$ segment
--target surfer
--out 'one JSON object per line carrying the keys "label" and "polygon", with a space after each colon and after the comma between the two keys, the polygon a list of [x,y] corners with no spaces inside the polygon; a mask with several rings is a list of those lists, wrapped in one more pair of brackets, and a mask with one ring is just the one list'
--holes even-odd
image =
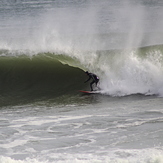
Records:
{"label": "surfer", "polygon": [[99,77],[96,75],[92,73],[89,73],[88,71],[84,72],[90,77],[83,83],[85,83],[92,79],[92,82],[90,84],[91,91],[93,91],[93,88],[92,86],[95,82],[97,88],[97,84],[99,81]]}

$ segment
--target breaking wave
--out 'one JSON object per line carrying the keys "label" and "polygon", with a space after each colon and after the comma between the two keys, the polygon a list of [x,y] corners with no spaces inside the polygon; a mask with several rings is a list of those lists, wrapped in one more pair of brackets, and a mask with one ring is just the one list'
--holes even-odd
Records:
{"label": "breaking wave", "polygon": [[158,45],[156,46],[142,47],[142,48],[127,50],[117,50],[95,51],[75,52],[66,54],[44,53],[34,54],[30,55],[26,52],[3,50],[0,51],[0,91],[0,98],[1,104],[11,104],[15,101],[25,101],[41,99],[55,98],[59,96],[71,94],[76,94],[79,89],[89,89],[88,85],[82,83],[87,78],[83,71],[87,70],[97,74],[100,78],[100,87],[102,90],[103,94],[113,96],[122,96],[134,94],[155,95],[163,96],[163,45]]}

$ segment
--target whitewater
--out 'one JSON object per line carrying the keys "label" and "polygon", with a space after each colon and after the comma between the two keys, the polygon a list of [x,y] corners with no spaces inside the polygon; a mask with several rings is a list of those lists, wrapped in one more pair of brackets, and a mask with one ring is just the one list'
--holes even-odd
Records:
{"label": "whitewater", "polygon": [[[60,163],[64,162],[81,163],[163,163],[163,101],[162,103],[163,92],[163,2],[159,1],[145,0],[126,0],[122,1],[118,0],[51,0],[47,1],[43,0],[31,0],[27,1],[23,0],[2,0],[0,3],[0,163]],[[89,83],[83,83],[87,78],[85,71],[89,71],[98,75],[100,79],[99,87],[102,93],[87,95],[78,91],[80,90],[90,90]]]}

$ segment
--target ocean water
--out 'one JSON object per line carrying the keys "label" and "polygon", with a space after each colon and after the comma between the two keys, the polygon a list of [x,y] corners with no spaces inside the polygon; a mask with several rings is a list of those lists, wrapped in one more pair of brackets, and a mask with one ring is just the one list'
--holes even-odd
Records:
{"label": "ocean water", "polygon": [[[163,2],[156,0],[76,0],[1,0],[0,3],[0,163],[105,163],[163,163],[163,49]],[[90,90],[89,83],[83,83],[87,78],[84,72],[86,70],[94,73],[98,75],[100,79],[99,87],[101,90],[99,94],[83,94],[78,90]]]}

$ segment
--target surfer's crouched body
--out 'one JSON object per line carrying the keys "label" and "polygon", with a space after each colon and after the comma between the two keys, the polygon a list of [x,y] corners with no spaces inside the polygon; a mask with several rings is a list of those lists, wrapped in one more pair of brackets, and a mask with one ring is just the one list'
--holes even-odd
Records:
{"label": "surfer's crouched body", "polygon": [[84,72],[90,77],[83,83],[85,83],[92,79],[92,82],[90,84],[91,91],[93,91],[93,89],[92,85],[95,83],[97,87],[97,83],[99,82],[99,77],[96,75],[92,73],[89,73],[88,71]]}

